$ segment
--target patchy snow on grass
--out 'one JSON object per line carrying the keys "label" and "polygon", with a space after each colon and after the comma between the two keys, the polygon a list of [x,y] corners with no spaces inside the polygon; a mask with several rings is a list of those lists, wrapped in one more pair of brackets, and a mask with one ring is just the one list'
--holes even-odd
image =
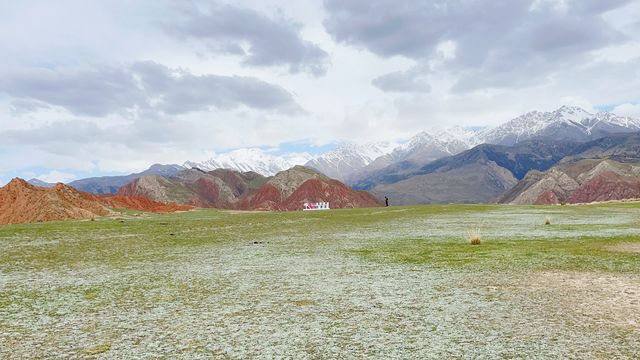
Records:
{"label": "patchy snow on grass", "polygon": [[[469,268],[435,268],[428,265],[371,260],[352,254],[353,249],[395,244],[414,238],[454,245],[473,226],[481,226],[483,239],[515,240],[596,237],[639,234],[633,223],[637,210],[620,209],[603,218],[597,211],[581,213],[579,206],[553,214],[554,224],[545,227],[541,221],[548,210],[532,208],[498,207],[490,211],[470,211],[412,216],[413,207],[396,213],[393,218],[370,219],[387,213],[370,214],[362,210],[338,212],[333,215],[234,214],[200,213],[139,220],[105,229],[94,223],[95,231],[57,232],[50,236],[35,232],[17,237],[0,229],[0,249],[11,251],[11,261],[0,263],[0,358],[328,358],[640,358],[640,276],[637,272],[525,271],[530,264],[498,271]],[[165,224],[147,225],[155,219],[168,219]],[[78,251],[76,258],[60,251]],[[365,215],[362,222],[347,222]]]}

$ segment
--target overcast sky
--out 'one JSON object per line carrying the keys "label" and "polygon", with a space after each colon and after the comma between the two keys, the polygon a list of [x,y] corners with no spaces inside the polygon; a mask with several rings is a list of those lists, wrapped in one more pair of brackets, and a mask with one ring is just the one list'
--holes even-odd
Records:
{"label": "overcast sky", "polygon": [[211,153],[242,147],[259,147],[313,152],[340,141],[403,140],[421,130],[451,125],[484,126],[497,124],[531,110],[551,110],[564,104],[579,105],[589,110],[608,109],[621,115],[640,116],[640,1],[622,0],[295,0],[216,1],[110,0],[2,1],[0,12],[0,184],[15,176],[67,181],[82,176],[140,171],[154,163],[181,163],[187,160],[205,160]]}

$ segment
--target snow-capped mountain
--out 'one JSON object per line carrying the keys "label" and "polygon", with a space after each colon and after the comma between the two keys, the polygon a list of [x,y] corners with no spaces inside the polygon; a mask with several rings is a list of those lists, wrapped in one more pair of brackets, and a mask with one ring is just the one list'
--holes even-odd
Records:
{"label": "snow-capped mountain", "polygon": [[625,132],[640,131],[640,120],[616,115],[608,112],[590,113],[581,108],[573,106],[563,106],[555,111],[547,112],[533,111],[516,118],[495,128],[484,131],[479,134],[479,138],[485,143],[510,145],[536,137],[545,137],[558,140],[565,139],[583,141],[591,140],[617,132]]}
{"label": "snow-capped mountain", "polygon": [[482,143],[510,145],[536,137],[544,137],[560,140],[586,141],[602,137],[612,133],[640,131],[640,119],[618,116],[608,112],[591,113],[578,107],[564,106],[556,110],[548,112],[533,111],[511,120],[499,126],[478,131],[458,126],[421,132],[400,145],[388,142],[371,143],[363,145],[344,144],[329,152],[314,157],[306,153],[275,155],[257,148],[241,149],[217,155],[204,162],[186,162],[183,166],[191,168],[195,167],[205,170],[224,168],[246,171],[253,171],[268,176],[297,165],[303,165],[316,169],[330,177],[354,184],[363,179],[377,174],[389,166],[420,166],[444,157],[455,155]]}
{"label": "snow-capped mountain", "polygon": [[405,143],[398,146],[389,153],[379,157],[347,179],[349,183],[356,183],[360,180],[370,176],[392,164],[407,161],[414,165],[418,165],[425,164],[443,157],[457,154],[474,146],[481,142],[477,132],[457,126],[442,129],[422,132],[417,134]]}
{"label": "snow-capped mountain", "polygon": [[428,163],[447,156],[455,155],[476,145],[480,142],[477,131],[458,126],[438,130],[424,131],[416,135],[406,142],[398,146],[390,153],[377,158],[368,165],[345,180],[351,185],[359,185],[363,180],[374,177],[382,176],[384,173],[402,171],[403,168],[410,168],[419,167]]}
{"label": "snow-capped mountain", "polygon": [[427,132],[421,132],[395,150],[396,157],[406,160],[413,160],[421,162],[426,159],[437,158],[444,156],[454,155],[460,152],[468,149],[478,144],[480,140],[476,131],[470,130],[459,126],[455,126],[438,130],[431,133]]}
{"label": "snow-capped mountain", "polygon": [[353,144],[344,144],[333,150],[319,156],[306,163],[305,166],[315,169],[332,178],[340,180],[344,180],[368,165],[373,161],[381,156],[388,154],[396,148],[399,144],[387,142],[379,142],[361,145]]}
{"label": "snow-capped mountain", "polygon": [[234,150],[229,152],[215,155],[211,158],[202,162],[196,162],[188,161],[183,164],[188,168],[197,168],[206,171],[214,170],[220,168],[236,170],[244,172],[252,171],[267,176],[272,176],[279,172],[290,168],[296,165],[302,165],[312,159],[312,156],[306,153],[292,153],[279,156],[271,154],[259,148],[248,148]]}

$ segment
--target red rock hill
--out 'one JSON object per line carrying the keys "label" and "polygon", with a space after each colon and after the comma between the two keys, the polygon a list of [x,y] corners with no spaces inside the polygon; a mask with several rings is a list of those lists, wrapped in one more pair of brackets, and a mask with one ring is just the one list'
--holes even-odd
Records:
{"label": "red rock hill", "polygon": [[107,215],[112,212],[104,205],[95,199],[93,195],[82,193],[64,184],[58,184],[51,188],[37,187],[29,184],[22,179],[16,178],[0,189],[0,224],[10,224],[47,221],[70,219],[83,219]]}
{"label": "red rock hill", "polygon": [[194,170],[186,170],[177,176],[169,178],[157,176],[143,177],[128,184],[120,189],[119,194],[128,196],[143,195],[160,202],[173,202],[203,207],[245,210],[301,210],[304,202],[329,202],[332,208],[348,208],[381,206],[380,202],[367,192],[354,190],[339,181],[330,179],[316,171],[300,166],[299,165],[268,178],[254,173],[240,173],[236,171],[221,169],[209,172]]}
{"label": "red rock hill", "polygon": [[15,178],[8,184],[0,189],[0,224],[13,224],[38,222],[73,219],[85,219],[113,214],[111,208],[128,208],[142,211],[163,212],[171,212],[181,210],[188,210],[193,207],[183,205],[159,203],[144,197],[111,196],[103,197],[78,191],[71,187],[60,183],[50,188],[34,186],[19,178]]}

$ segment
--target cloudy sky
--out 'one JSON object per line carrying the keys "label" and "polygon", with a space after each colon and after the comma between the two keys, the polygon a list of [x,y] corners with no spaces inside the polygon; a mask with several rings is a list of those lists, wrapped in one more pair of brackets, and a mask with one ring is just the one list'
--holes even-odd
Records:
{"label": "cloudy sky", "polygon": [[321,151],[336,143],[405,139],[421,130],[452,125],[492,126],[531,110],[551,110],[563,104],[579,105],[591,110],[611,110],[621,115],[640,116],[640,1],[626,0],[297,0],[173,1],[165,0],[56,0],[2,1],[0,11],[0,184],[15,176],[38,177],[50,181],[65,181],[92,175],[124,173],[142,170],[154,163],[181,163],[187,160],[204,160],[213,153],[243,147],[261,147],[275,151]]}

